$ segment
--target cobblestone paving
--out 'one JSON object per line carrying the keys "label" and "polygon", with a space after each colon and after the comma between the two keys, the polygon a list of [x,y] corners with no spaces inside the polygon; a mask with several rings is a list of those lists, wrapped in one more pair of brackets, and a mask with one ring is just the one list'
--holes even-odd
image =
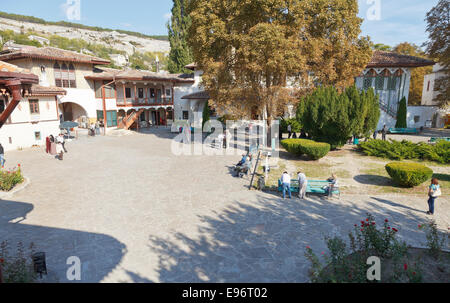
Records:
{"label": "cobblestone paving", "polygon": [[[387,217],[400,231],[400,235],[412,245],[423,246],[426,237],[416,227],[427,219],[425,197],[383,196],[343,196],[339,199],[327,200],[311,196],[307,200],[291,199],[283,200],[276,194],[247,190],[248,180],[235,178],[230,175],[229,167],[239,160],[240,156],[175,156],[170,152],[171,136],[164,130],[159,129],[147,134],[137,134],[121,137],[108,137],[84,138],[67,144],[68,152],[62,162],[45,154],[41,148],[7,153],[7,167],[20,163],[31,184],[8,200],[0,200],[0,240],[21,241],[27,244],[34,242],[38,249],[46,252],[49,275],[45,281],[69,282],[66,278],[66,259],[71,256],[78,256],[82,263],[82,282],[307,282],[309,265],[304,256],[304,248],[308,245],[319,253],[326,248],[322,237],[336,233],[346,237],[347,232],[370,211],[380,221]],[[438,198],[435,218],[442,230],[447,230],[450,211],[448,198]]]}

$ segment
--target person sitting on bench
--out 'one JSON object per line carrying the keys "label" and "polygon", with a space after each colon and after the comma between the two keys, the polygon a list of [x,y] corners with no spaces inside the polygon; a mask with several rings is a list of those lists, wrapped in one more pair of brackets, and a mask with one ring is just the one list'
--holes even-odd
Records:
{"label": "person sitting on bench", "polygon": [[328,179],[326,180],[331,183],[327,186],[327,191],[328,197],[332,198],[333,191],[336,191],[339,187],[339,185],[337,177],[335,174],[331,174],[333,175]]}

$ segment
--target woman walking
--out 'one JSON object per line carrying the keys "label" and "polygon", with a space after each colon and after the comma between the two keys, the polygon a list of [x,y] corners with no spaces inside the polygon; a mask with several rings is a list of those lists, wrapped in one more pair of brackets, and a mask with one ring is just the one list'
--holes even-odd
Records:
{"label": "woman walking", "polygon": [[433,178],[429,187],[428,196],[429,196],[428,203],[429,207],[429,211],[426,213],[429,215],[433,215],[434,213],[434,206],[436,198],[440,196],[441,194],[441,190],[437,179],[435,178]]}

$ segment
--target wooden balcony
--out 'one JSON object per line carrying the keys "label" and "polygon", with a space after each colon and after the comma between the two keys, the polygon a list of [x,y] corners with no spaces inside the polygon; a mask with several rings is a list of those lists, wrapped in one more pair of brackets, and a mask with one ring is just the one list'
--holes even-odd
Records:
{"label": "wooden balcony", "polygon": [[147,106],[168,105],[173,105],[173,101],[171,97],[166,97],[164,98],[129,98],[124,99],[122,98],[117,98],[117,106],[120,107]]}

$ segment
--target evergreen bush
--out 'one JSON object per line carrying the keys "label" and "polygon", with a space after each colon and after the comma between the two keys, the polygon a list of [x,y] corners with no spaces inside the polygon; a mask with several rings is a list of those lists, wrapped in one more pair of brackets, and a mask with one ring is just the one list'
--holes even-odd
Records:
{"label": "evergreen bush", "polygon": [[431,169],[423,165],[416,163],[393,162],[386,165],[386,170],[393,180],[397,183],[402,186],[411,187],[417,186],[431,179],[433,172]]}
{"label": "evergreen bush", "polygon": [[415,159],[420,160],[428,160],[438,162],[443,164],[450,163],[450,141],[440,140],[435,144],[433,146],[423,142],[418,143],[414,143],[406,140],[400,141],[391,140],[387,141],[379,140],[368,140],[370,141],[360,143],[359,148],[364,154],[371,156],[386,158],[393,160],[404,160],[406,159],[411,160]]}
{"label": "evergreen bush", "polygon": [[378,98],[374,93],[373,89],[369,89],[367,92],[358,90],[355,86],[351,86],[341,93],[334,87],[318,87],[312,94],[301,100],[297,108],[297,113],[296,118],[302,126],[304,130],[312,139],[316,141],[329,143],[333,149],[344,145],[352,136],[363,137],[370,137],[376,128],[380,116],[380,112]]}
{"label": "evergreen bush", "polygon": [[282,141],[281,140],[281,145],[289,152],[299,156],[303,155],[307,155],[311,160],[317,160],[322,158],[327,155],[331,148],[330,144],[326,143],[311,141],[313,140],[301,139],[287,139]]}
{"label": "evergreen bush", "polygon": [[399,107],[397,113],[397,121],[395,127],[396,128],[407,128],[407,106],[406,99],[407,98],[403,97],[400,102]]}

